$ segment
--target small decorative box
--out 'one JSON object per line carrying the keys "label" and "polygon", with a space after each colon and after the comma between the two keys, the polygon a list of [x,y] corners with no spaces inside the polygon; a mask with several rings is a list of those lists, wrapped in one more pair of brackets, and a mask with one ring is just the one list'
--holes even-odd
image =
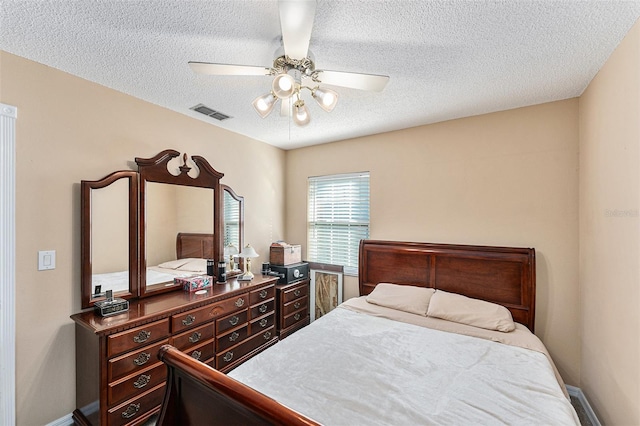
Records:
{"label": "small decorative box", "polygon": [[178,277],[174,278],[174,283],[182,285],[184,291],[193,292],[210,287],[212,280],[210,276],[203,275],[199,276],[183,277]]}

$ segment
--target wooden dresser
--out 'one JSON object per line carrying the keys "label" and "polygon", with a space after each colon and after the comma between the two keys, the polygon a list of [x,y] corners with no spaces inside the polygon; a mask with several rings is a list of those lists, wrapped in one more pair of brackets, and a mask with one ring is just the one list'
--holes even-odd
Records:
{"label": "wooden dresser", "polygon": [[310,323],[309,306],[310,294],[309,296],[310,281],[308,278],[288,284],[280,284],[276,285],[277,301],[278,306],[277,311],[277,329],[278,337],[282,339]]}
{"label": "wooden dresser", "polygon": [[76,314],[71,317],[76,323],[76,409],[73,414],[74,423],[81,425],[132,425],[144,422],[159,409],[165,391],[166,367],[157,357],[159,348],[167,343],[223,372],[227,372],[257,353],[277,342],[275,306],[276,302],[275,277],[256,276],[251,282],[240,282],[234,279],[224,284],[215,284],[202,295],[178,291],[132,301],[128,312],[110,317],[100,317],[89,311]]}

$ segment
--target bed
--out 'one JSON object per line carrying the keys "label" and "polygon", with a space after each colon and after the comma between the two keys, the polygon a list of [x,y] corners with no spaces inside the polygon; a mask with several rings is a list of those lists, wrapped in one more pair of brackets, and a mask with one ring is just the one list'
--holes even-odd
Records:
{"label": "bed", "polygon": [[[157,265],[148,266],[146,270],[146,285],[156,285],[168,282],[173,282],[174,277],[183,277],[206,274],[206,259],[213,259],[213,234],[201,233],[181,233],[176,235],[176,259],[163,262]],[[115,293],[129,290],[129,271],[117,271],[113,272],[92,275],[92,294],[95,294],[96,288],[110,289]]]}
{"label": "bed", "polygon": [[580,424],[561,379],[545,347],[533,333],[535,320],[535,249],[363,240],[359,246],[359,283],[360,297],[348,300],[326,315],[249,360],[226,375],[214,370],[167,345],[160,350],[159,357],[168,365],[167,389],[157,424],[282,424],[286,425],[347,424]]}

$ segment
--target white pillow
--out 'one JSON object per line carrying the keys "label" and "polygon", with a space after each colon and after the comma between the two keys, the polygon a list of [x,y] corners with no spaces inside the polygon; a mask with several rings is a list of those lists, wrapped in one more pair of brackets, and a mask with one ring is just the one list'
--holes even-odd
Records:
{"label": "white pillow", "polygon": [[180,259],[164,262],[158,265],[159,267],[167,269],[176,269],[182,266],[191,260],[193,260],[189,258],[182,258],[184,259]]}
{"label": "white pillow", "polygon": [[195,258],[187,260],[189,261],[175,269],[182,271],[206,273],[207,269],[207,259]]}
{"label": "white pillow", "polygon": [[431,288],[420,287],[407,285],[400,285],[388,283],[379,283],[370,294],[366,298],[366,302],[389,308],[403,311],[419,315],[426,316],[430,300],[435,290]]}
{"label": "white pillow", "polygon": [[471,298],[458,294],[437,290],[432,296],[428,307],[427,316],[434,317],[486,329],[507,332],[513,331],[515,327],[510,311],[505,307],[497,304],[477,299]]}

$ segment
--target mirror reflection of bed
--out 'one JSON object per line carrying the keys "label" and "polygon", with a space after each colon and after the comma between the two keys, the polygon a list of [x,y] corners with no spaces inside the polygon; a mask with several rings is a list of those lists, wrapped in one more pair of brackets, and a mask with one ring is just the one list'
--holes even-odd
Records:
{"label": "mirror reflection of bed", "polygon": [[[157,287],[163,288],[165,284],[173,284],[174,273],[197,275],[206,273],[206,259],[213,259],[213,190],[206,188],[193,187],[151,182],[146,182],[146,215],[145,219],[146,253],[146,285],[148,292]],[[211,234],[211,241],[208,252],[201,252],[196,255],[190,256],[178,251],[179,243],[175,237],[180,233],[188,233]],[[178,260],[187,258],[202,259],[198,262],[194,261],[182,265],[178,265],[178,269],[173,269]]]}

